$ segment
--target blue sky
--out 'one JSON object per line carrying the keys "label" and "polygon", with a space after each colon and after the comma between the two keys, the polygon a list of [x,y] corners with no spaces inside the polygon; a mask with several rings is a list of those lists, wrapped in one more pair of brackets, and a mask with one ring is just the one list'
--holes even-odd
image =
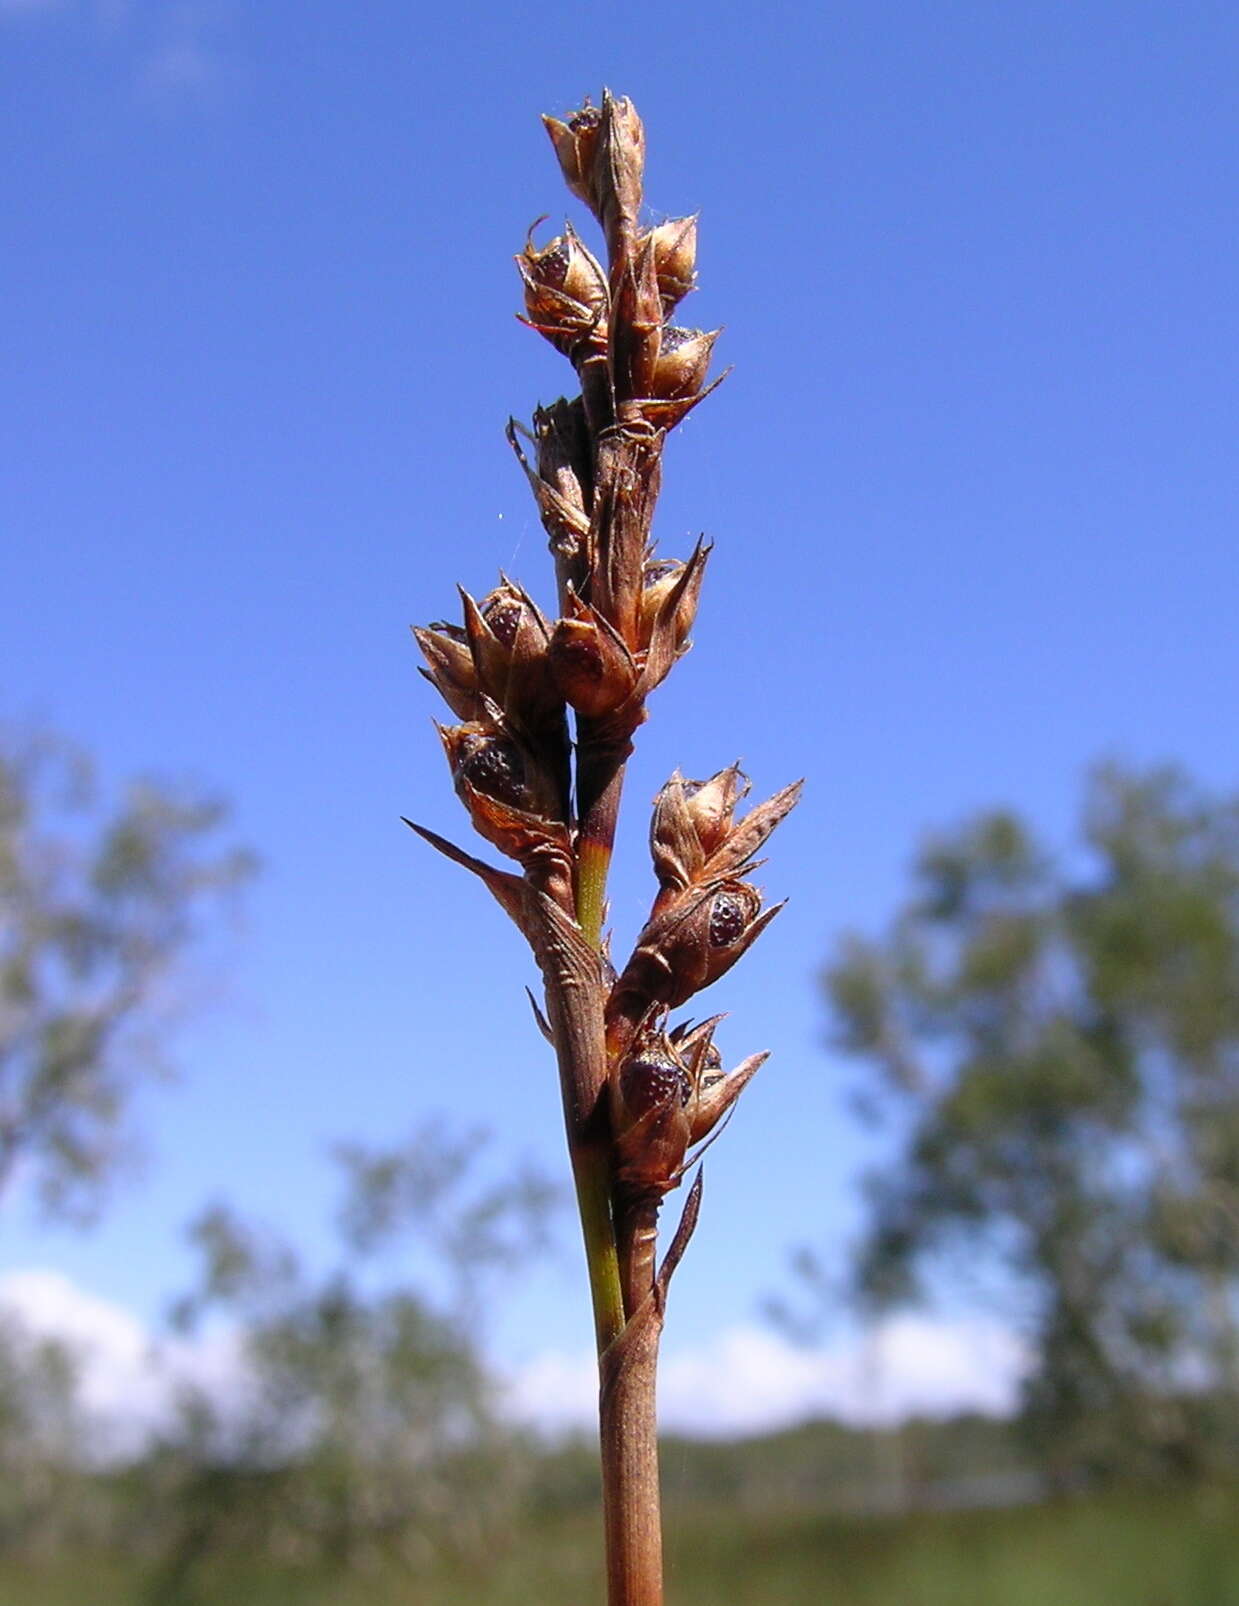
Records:
{"label": "blue sky", "polygon": [[[181,1036],[182,1083],[145,1093],[136,1111],[150,1157],[92,1236],[42,1231],[11,1210],[0,1262],[53,1268],[150,1319],[187,1271],[179,1231],[204,1198],[223,1192],[327,1253],[333,1137],[394,1138],[433,1111],[493,1127],[496,1152],[563,1164],[554,1079],[521,993],[530,971],[517,939],[478,889],[407,836],[400,813],[462,836],[406,626],[452,613],[455,581],[484,592],[501,567],[548,596],[543,538],[501,428],[569,383],[568,365],[517,323],[516,252],[531,221],[568,201],[537,120],[609,85],[638,102],[651,145],[646,193],[657,216],[702,212],[696,322],[727,327],[717,352],[736,372],[670,441],[658,528],[665,552],[683,555],[699,530],[717,542],[693,653],[656,697],[632,772],[613,906],[621,950],[647,903],[646,802],[674,766],[703,775],[742,755],[761,795],[804,773],[806,802],[775,840],[765,883],[793,901],[750,958],[715,990],[727,1056],[775,1050],[709,1165],[703,1227],[677,1282],[672,1343],[745,1321],[804,1236],[839,1254],[858,1217],[854,1181],[870,1149],[843,1106],[851,1071],[826,1054],[814,973],[841,928],[878,924],[895,901],[918,833],[992,800],[1011,800],[1063,841],[1090,760],[1177,758],[1220,789],[1235,785],[1236,613],[1236,12],[1223,4],[788,5],[758,26],[749,7],[417,6],[0,0],[0,217],[0,709],[50,721],[95,749],[109,772],[197,777],[232,797],[239,832],[265,860],[219,1004]],[[571,1234],[558,1264],[505,1302],[492,1341],[511,1356],[535,1353],[546,1300],[565,1348],[587,1342]]]}

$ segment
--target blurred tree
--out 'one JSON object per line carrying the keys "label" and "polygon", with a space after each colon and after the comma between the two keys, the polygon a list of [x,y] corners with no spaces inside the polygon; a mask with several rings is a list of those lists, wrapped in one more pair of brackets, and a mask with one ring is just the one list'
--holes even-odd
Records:
{"label": "blurred tree", "polygon": [[[200,1566],[228,1555],[265,1556],[340,1567],[387,1558],[420,1565],[444,1553],[484,1561],[513,1521],[525,1475],[512,1435],[501,1425],[479,1350],[480,1278],[493,1288],[494,1274],[542,1248],[557,1191],[525,1170],[499,1182],[479,1177],[475,1163],[486,1142],[477,1132],[456,1138],[431,1122],[406,1144],[388,1151],[343,1144],[336,1152],[346,1180],[339,1222],[343,1254],[325,1273],[311,1276],[291,1247],[219,1204],[207,1209],[189,1228],[201,1265],[198,1286],[173,1309],[174,1325],[190,1328],[212,1310],[225,1314],[241,1344],[231,1395],[189,1390],[183,1399],[179,1429],[152,1455],[147,1471],[160,1514],[156,1527],[166,1548],[153,1582],[158,1600],[179,1598],[191,1589]],[[419,1255],[424,1274],[417,1289],[376,1287],[357,1259],[396,1246]]]}
{"label": "blurred tree", "polygon": [[218,802],[141,781],[118,799],[102,798],[87,757],[57,737],[0,729],[0,1194],[18,1170],[49,1215],[90,1214],[118,1157],[126,1097],[139,1073],[163,1066],[159,1047],[169,1021],[178,966],[220,894],[240,883],[254,867],[250,856],[217,840],[224,813]]}
{"label": "blurred tree", "polygon": [[407,1245],[412,1237],[430,1250],[450,1285],[447,1296],[453,1308],[470,1322],[478,1316],[477,1301],[495,1273],[519,1265],[549,1246],[548,1227],[563,1191],[526,1163],[485,1184],[476,1184],[474,1162],[488,1144],[488,1135],[481,1128],[454,1135],[439,1120],[430,1120],[404,1145],[387,1150],[348,1141],[337,1144],[332,1152],[344,1175],[344,1196],[336,1221],[344,1245],[354,1256],[367,1257]]}
{"label": "blurred tree", "polygon": [[84,1440],[82,1415],[76,1395],[75,1359],[61,1343],[31,1334],[12,1313],[0,1310],[0,1552],[54,1550],[73,1530],[70,1513],[78,1513],[83,1507],[84,1470],[76,1453]]}
{"label": "blurred tree", "polygon": [[1084,807],[1082,851],[1057,864],[1015,815],[996,811],[927,844],[915,864],[913,893],[882,940],[846,936],[824,976],[841,1046],[877,1073],[861,1092],[868,1113],[895,1118],[900,1158],[869,1179],[870,1219],[858,1262],[858,1289],[873,1306],[914,1297],[928,1271],[962,1250],[970,1274],[992,1273],[1008,1312],[1019,1311],[1034,1358],[1023,1411],[1051,1472],[1064,1477],[1196,1464],[1213,1456],[1239,1465],[1239,800],[1209,798],[1174,769],[1135,775],[1110,766],[1093,775]]}

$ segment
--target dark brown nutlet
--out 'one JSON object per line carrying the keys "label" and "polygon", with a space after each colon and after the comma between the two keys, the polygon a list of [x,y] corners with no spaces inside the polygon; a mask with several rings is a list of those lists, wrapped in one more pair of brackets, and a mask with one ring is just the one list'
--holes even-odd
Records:
{"label": "dark brown nutlet", "polygon": [[762,911],[760,891],[750,884],[735,879],[699,887],[691,885],[662,893],[624,969],[614,985],[606,1008],[612,1043],[624,1043],[628,1031],[652,1007],[675,1008],[723,976],[776,916],[781,905]]}
{"label": "dark brown nutlet", "polygon": [[498,737],[480,739],[459,765],[457,774],[478,791],[510,807],[528,810],[536,802],[527,781],[524,761],[516,745]]}
{"label": "dark brown nutlet", "polygon": [[476,815],[475,804],[495,804],[502,811],[554,820],[557,814],[555,790],[530,756],[516,742],[480,721],[457,726],[439,728],[457,792]]}
{"label": "dark brown nutlet", "polygon": [[639,1120],[658,1106],[687,1105],[691,1092],[689,1079],[682,1066],[669,1056],[647,1049],[644,1053],[628,1059],[620,1070],[620,1088],[625,1108],[631,1120]]}
{"label": "dark brown nutlet", "polygon": [[751,920],[755,918],[760,908],[760,896],[754,887],[738,882],[729,884],[714,894],[709,905],[708,935],[711,949],[729,949],[739,940]]}
{"label": "dark brown nutlet", "polygon": [[535,867],[544,881],[554,877],[557,897],[562,892],[569,896],[570,847],[559,780],[554,772],[518,740],[485,720],[439,729],[457,793],[468,812],[475,831],[507,855],[521,862],[527,870]]}
{"label": "dark brown nutlet", "polygon": [[526,612],[523,602],[506,591],[491,594],[481,605],[482,616],[501,645],[510,651],[513,647]]}
{"label": "dark brown nutlet", "polygon": [[652,1190],[661,1194],[678,1183],[691,1133],[691,1106],[695,1084],[688,1063],[679,1053],[663,1027],[661,1017],[654,1011],[638,1025],[628,1051],[612,1069],[610,1082],[612,1126],[615,1138],[615,1178],[620,1189]]}

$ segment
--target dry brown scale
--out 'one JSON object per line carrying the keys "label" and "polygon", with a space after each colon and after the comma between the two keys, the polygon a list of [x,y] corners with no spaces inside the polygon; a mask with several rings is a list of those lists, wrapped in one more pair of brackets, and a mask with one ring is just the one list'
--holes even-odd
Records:
{"label": "dry brown scale", "polygon": [[706,374],[718,332],[688,328],[671,320],[695,284],[696,218],[641,225],[644,130],[631,102],[605,95],[566,119],[544,118],[567,186],[601,224],[607,261],[597,259],[571,225],[541,248],[530,235],[516,260],[524,288],[524,320],[572,363],[581,394],[536,410],[530,430],[511,420],[507,435],[532,488],[555,562],[559,618],[547,619],[524,588],[507,579],[479,602],[462,590],[463,623],[415,630],[432,681],[459,723],[439,728],[455,787],[479,835],[520,866],[520,875],[490,866],[422,827],[419,834],[481,878],[528,939],[545,980],[544,1030],[556,1049],[589,1263],[600,1352],[603,1468],[610,1606],[657,1606],[662,1596],[653,1392],[667,1284],[697,1220],[699,1176],[661,1270],[654,1255],[659,1205],[683,1178],[766,1056],[757,1053],[726,1073],[712,1039],[720,1017],[670,1026],[669,1013],[726,973],[777,913],[751,881],[756,853],[799,797],[798,783],[735,820],[749,784],[735,764],[702,783],[674,774],[655,801],[650,844],[659,890],[632,953],[617,976],[601,935],[605,888],[624,767],[649,696],[688,648],[710,547],[700,541],[686,560],[657,558],[651,535],[665,435],[714,388]]}

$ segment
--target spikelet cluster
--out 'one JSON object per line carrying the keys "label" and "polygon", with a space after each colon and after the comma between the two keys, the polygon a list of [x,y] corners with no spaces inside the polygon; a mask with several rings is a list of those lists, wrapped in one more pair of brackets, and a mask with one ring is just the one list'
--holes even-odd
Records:
{"label": "spikelet cluster", "polygon": [[[421,834],[480,876],[527,934],[547,976],[547,904],[582,934],[583,864],[589,850],[608,851],[615,820],[598,824],[652,694],[689,646],[710,547],[702,540],[682,559],[659,556],[651,536],[665,437],[714,387],[707,376],[718,333],[678,321],[680,306],[696,285],[697,221],[693,216],[648,224],[641,215],[645,133],[631,102],[606,95],[563,120],[544,118],[566,184],[599,224],[606,250],[597,257],[571,223],[541,246],[532,229],[515,259],[524,296],[520,317],[572,365],[580,392],[537,409],[529,427],[510,421],[507,436],[530,485],[555,561],[557,612],[548,618],[522,586],[506,578],[479,600],[461,590],[461,623],[437,622],[414,631],[431,680],[455,718],[439,730],[456,791],[479,835],[520,867],[520,875],[488,866],[427,831]],[[669,1014],[728,971],[775,915],[751,880],[756,852],[797,799],[793,786],[736,820],[748,783],[736,764],[701,783],[674,774],[655,801],[650,840],[658,891],[631,955],[617,974],[590,937],[603,1065],[582,1118],[610,1134],[615,1217],[677,1185],[696,1146],[708,1140],[765,1057],[756,1054],[726,1073],[713,1039],[720,1017],[672,1025]],[[548,978],[548,1034],[555,1040],[564,1017]]]}

